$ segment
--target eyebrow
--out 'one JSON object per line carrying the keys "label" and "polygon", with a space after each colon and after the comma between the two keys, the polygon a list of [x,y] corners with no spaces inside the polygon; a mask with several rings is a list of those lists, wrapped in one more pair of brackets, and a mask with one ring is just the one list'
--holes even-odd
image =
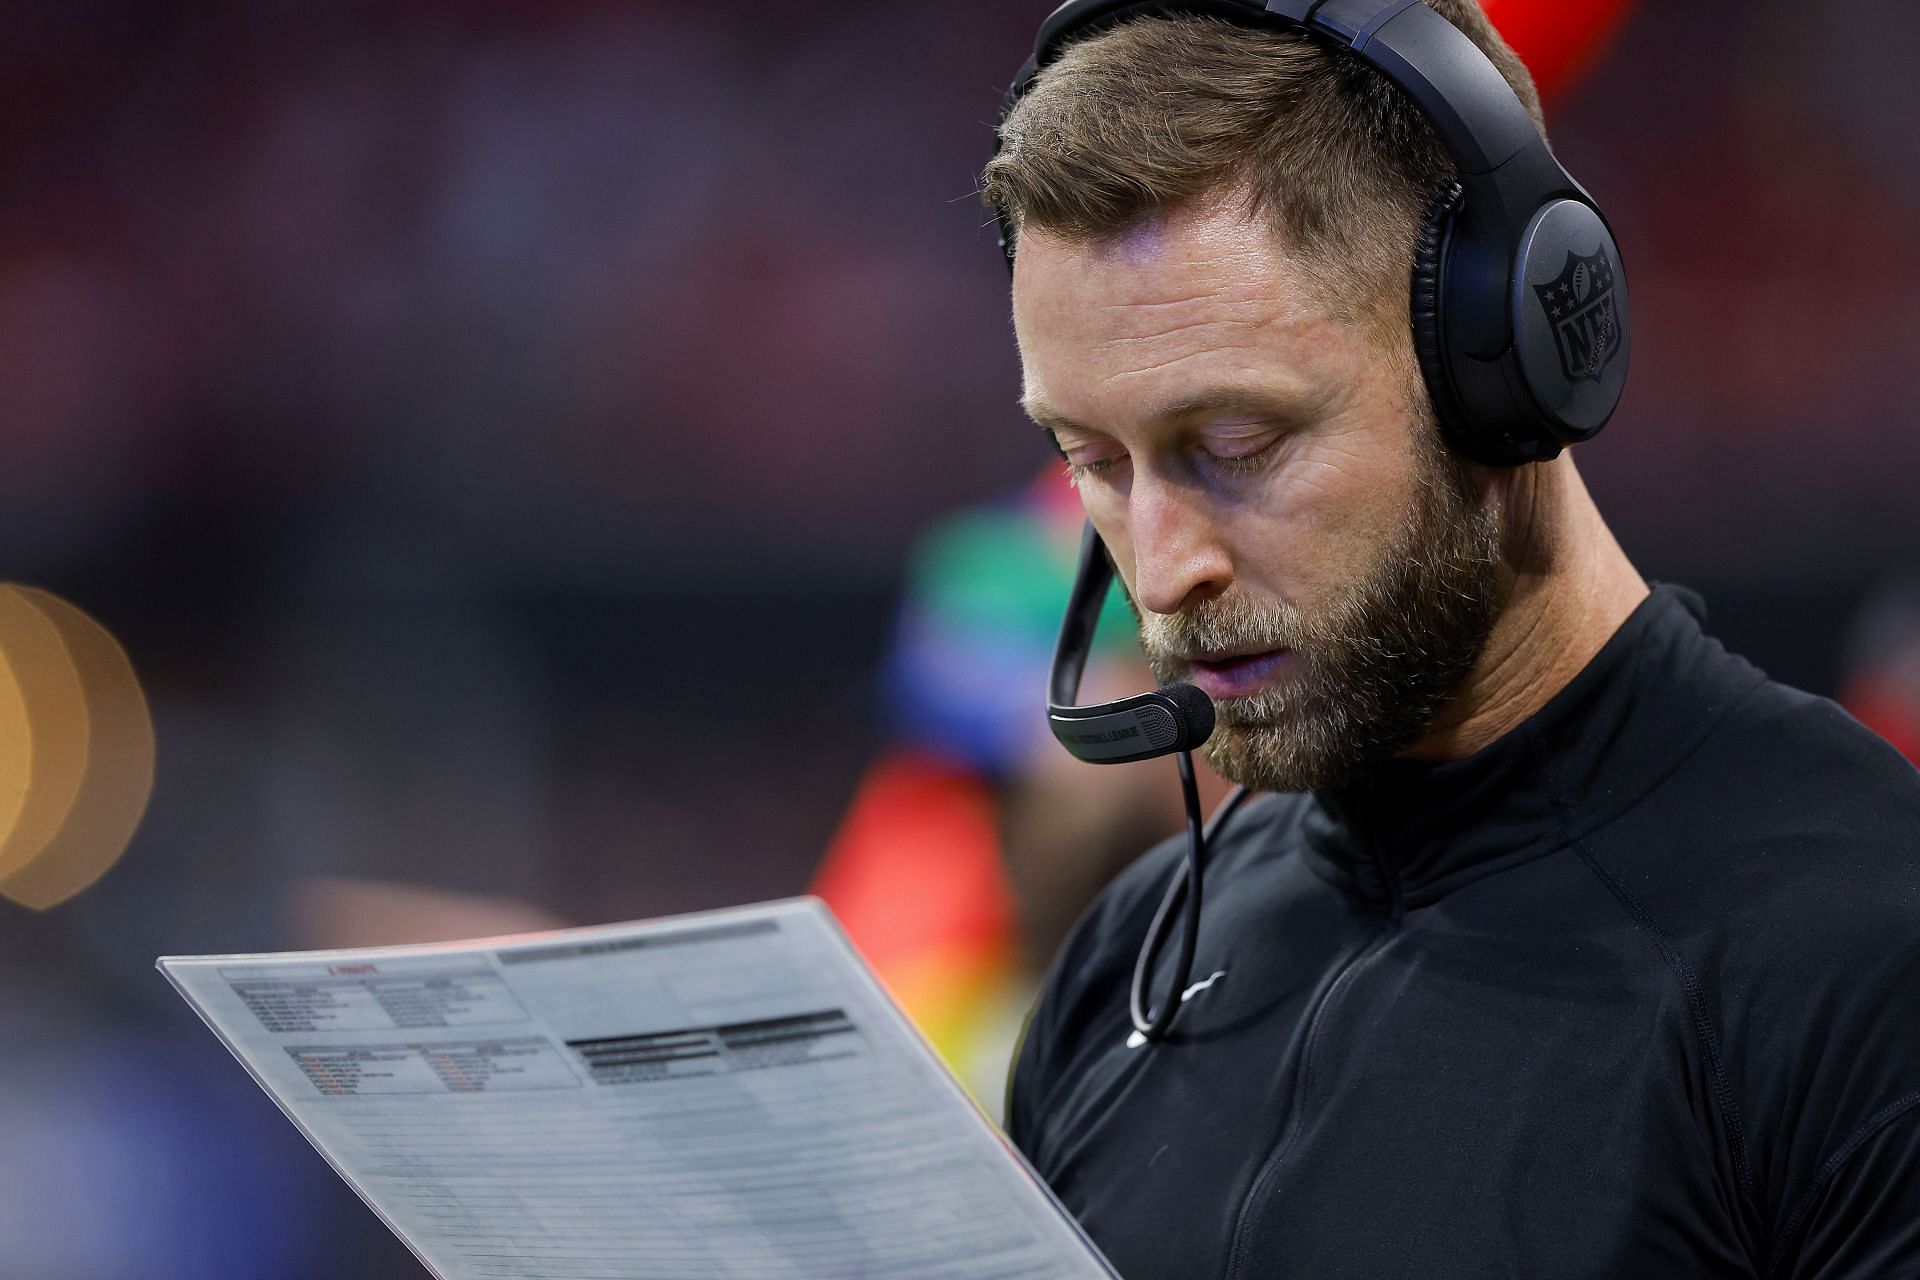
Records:
{"label": "eyebrow", "polygon": [[[1219,388],[1206,391],[1169,403],[1150,415],[1150,421],[1168,422],[1210,414],[1241,412],[1288,418],[1303,416],[1305,405],[1302,400],[1255,390],[1234,388]],[[1020,403],[1024,412],[1043,429],[1051,432],[1063,429],[1094,432],[1099,429],[1084,426],[1062,414],[1043,401],[1023,397]]]}

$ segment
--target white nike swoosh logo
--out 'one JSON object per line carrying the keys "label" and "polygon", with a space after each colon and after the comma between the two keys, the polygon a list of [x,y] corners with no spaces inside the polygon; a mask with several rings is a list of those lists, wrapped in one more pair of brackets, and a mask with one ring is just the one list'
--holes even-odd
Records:
{"label": "white nike swoosh logo", "polygon": [[[1226,976],[1226,970],[1218,970],[1208,977],[1187,987],[1182,993],[1180,999],[1183,1004],[1200,992],[1207,989]],[[1138,1048],[1146,1043],[1145,1037],[1136,1029],[1130,1033],[1126,1043],[1128,1048]]]}

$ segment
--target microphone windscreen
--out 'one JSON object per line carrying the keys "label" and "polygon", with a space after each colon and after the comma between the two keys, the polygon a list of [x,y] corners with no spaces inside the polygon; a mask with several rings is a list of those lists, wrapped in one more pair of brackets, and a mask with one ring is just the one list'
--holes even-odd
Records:
{"label": "microphone windscreen", "polygon": [[1190,684],[1179,683],[1161,687],[1158,692],[1175,706],[1181,722],[1181,737],[1179,749],[1191,750],[1205,743],[1210,737],[1215,725],[1215,708],[1210,698],[1201,690]]}

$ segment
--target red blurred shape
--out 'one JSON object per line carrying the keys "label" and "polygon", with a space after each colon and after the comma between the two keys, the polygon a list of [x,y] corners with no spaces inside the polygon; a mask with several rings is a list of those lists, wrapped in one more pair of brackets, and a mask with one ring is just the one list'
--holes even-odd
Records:
{"label": "red blurred shape", "polygon": [[1591,65],[1622,26],[1634,0],[1483,0],[1484,10],[1506,40],[1529,66],[1543,99],[1553,99],[1568,90]]}
{"label": "red blurred shape", "polygon": [[1920,685],[1889,671],[1854,678],[1842,691],[1839,700],[1861,722],[1884,738],[1916,765],[1920,765]]}
{"label": "red blurred shape", "polygon": [[867,959],[885,979],[931,952],[1002,956],[1011,943],[1012,905],[1000,863],[996,803],[990,786],[970,772],[929,756],[904,753],[884,758],[870,770],[811,888],[826,901]]}

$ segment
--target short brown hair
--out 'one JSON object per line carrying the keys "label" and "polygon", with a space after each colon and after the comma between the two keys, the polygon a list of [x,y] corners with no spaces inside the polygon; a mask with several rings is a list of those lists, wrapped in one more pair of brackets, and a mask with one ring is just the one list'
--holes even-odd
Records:
{"label": "short brown hair", "polygon": [[[1287,248],[1301,256],[1337,314],[1353,319],[1405,313],[1413,244],[1431,203],[1455,176],[1456,167],[1423,115],[1401,91],[1364,61],[1294,30],[1254,29],[1185,14],[1140,17],[1071,44],[1043,71],[1003,122],[1001,148],[983,172],[983,200],[1006,211],[1014,229],[1033,226],[1074,239],[1099,240],[1218,192],[1242,196],[1249,216],[1264,213]],[[1490,58],[1535,121],[1543,125],[1538,96],[1528,71],[1489,23],[1476,0],[1426,0]]]}

